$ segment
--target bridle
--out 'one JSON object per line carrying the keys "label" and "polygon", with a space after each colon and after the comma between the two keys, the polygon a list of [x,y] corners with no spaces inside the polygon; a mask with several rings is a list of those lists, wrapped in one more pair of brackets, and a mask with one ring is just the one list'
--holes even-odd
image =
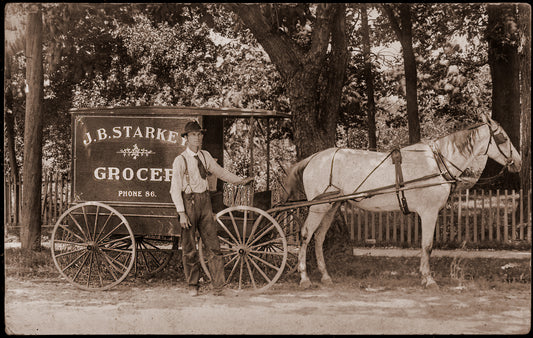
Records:
{"label": "bridle", "polygon": [[[501,149],[501,145],[509,141],[503,130],[499,124],[497,124],[497,128],[493,129],[490,122],[483,123],[489,128],[490,134],[486,149],[483,155],[486,156],[493,139],[496,146],[501,155],[505,158],[505,164],[502,168],[499,173],[492,177],[484,178],[478,180],[478,183],[483,183],[480,181],[488,181],[493,180],[502,175],[506,168],[514,164],[514,160],[512,158],[512,146],[510,141],[509,144],[509,156]],[[440,151],[436,149],[433,142],[430,146],[433,152],[435,159],[443,177],[448,181],[455,183],[462,180],[458,177],[465,171],[462,170],[450,160],[444,157]],[[451,173],[448,164],[452,166],[459,171],[459,174],[456,176]]]}
{"label": "bridle", "polygon": [[503,168],[504,169],[514,164],[514,160],[512,158],[512,146],[510,141],[509,143],[509,157],[502,151],[500,144],[501,145],[509,141],[508,137],[505,134],[501,126],[498,123],[496,129],[492,129],[492,124],[487,122],[491,136],[487,145],[484,155],[487,155],[488,150],[493,138],[497,148],[500,153],[505,159],[505,164]]}

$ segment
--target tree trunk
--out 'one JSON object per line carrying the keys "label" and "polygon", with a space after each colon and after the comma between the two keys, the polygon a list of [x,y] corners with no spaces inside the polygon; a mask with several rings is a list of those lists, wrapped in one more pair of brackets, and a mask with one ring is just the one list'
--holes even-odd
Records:
{"label": "tree trunk", "polygon": [[406,84],[406,95],[409,135],[409,144],[420,142],[421,137],[420,130],[420,125],[418,113],[417,92],[417,73],[415,57],[413,49],[412,36],[412,31],[411,12],[409,4],[402,4],[400,7],[400,14],[402,26],[402,36],[401,41],[405,72]]}
{"label": "tree trunk", "polygon": [[421,138],[420,125],[418,113],[417,90],[417,77],[416,62],[414,54],[412,39],[412,31],[411,8],[411,4],[399,4],[399,14],[400,20],[397,19],[393,9],[390,5],[382,5],[401,44],[402,48],[402,53],[404,61],[404,65],[406,88],[406,94],[407,110],[409,134],[409,144],[420,142]]}
{"label": "tree trunk", "polygon": [[[488,57],[492,81],[492,118],[500,123],[509,136],[511,141],[515,147],[520,148],[520,103],[519,58],[518,53],[516,4],[492,4],[487,6],[488,22],[486,34],[489,46]],[[504,188],[515,189],[519,187],[519,175],[513,174],[506,174],[500,182]],[[501,165],[489,159],[483,175],[490,177],[496,175],[501,169]],[[515,25],[510,25],[511,21]]]}
{"label": "tree trunk", "polygon": [[257,5],[227,4],[226,6],[238,15],[267,53],[287,85],[287,90],[290,101],[294,139],[297,151],[297,159],[302,159],[316,152],[335,145],[335,138],[338,115],[348,56],[346,43],[345,20],[345,4],[324,4],[317,4],[316,15],[309,49],[305,51],[280,30],[279,23],[273,22],[268,15],[264,16],[270,5]]}
{"label": "tree trunk", "polygon": [[368,19],[366,3],[362,3],[361,8],[363,53],[364,63],[364,71],[366,84],[367,100],[367,121],[368,143],[368,149],[375,152],[377,149],[376,126],[375,120],[376,108],[374,97],[374,79],[372,71],[372,62],[370,56],[370,32],[368,23]]}
{"label": "tree trunk", "polygon": [[40,250],[41,224],[41,207],[42,153],[43,115],[42,117],[43,85],[42,44],[42,14],[40,8],[28,15],[28,22],[26,38],[26,79],[27,83],[24,143],[23,186],[23,202],[22,206],[23,212],[21,222],[21,245],[22,249]]}
{"label": "tree trunk", "polygon": [[[7,84],[11,82],[11,63],[7,54],[5,51],[5,64],[4,105],[4,119],[5,129],[6,153],[9,164],[10,174],[14,182],[18,182],[19,172],[18,165],[16,161],[15,144],[13,101],[13,93],[11,87]],[[16,193],[18,199],[18,189]]]}
{"label": "tree trunk", "polygon": [[519,10],[518,14],[519,20],[519,29],[522,43],[520,57],[520,78],[521,114],[521,140],[520,145],[522,160],[521,182],[520,186],[525,194],[531,187],[531,7],[526,4],[519,4]]}

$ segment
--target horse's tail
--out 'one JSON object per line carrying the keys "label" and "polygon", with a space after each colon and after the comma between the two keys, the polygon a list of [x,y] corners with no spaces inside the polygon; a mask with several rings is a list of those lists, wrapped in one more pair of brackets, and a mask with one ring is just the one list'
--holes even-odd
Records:
{"label": "horse's tail", "polygon": [[305,190],[303,184],[303,172],[313,156],[309,156],[295,164],[290,168],[286,181],[286,188],[287,196],[286,201],[294,201],[298,200],[305,199]]}

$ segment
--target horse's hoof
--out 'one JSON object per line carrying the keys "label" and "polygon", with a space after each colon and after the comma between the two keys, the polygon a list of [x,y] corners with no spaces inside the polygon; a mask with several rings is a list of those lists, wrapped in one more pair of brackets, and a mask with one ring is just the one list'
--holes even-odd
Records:
{"label": "horse's hoof", "polygon": [[438,284],[431,278],[429,278],[422,281],[423,286],[427,289],[439,289],[439,288]]}
{"label": "horse's hoof", "polygon": [[333,282],[331,278],[329,277],[327,278],[323,278],[321,279],[321,283],[325,286],[332,286],[333,284]]}
{"label": "horse's hoof", "polygon": [[309,289],[312,285],[310,281],[308,280],[304,280],[300,281],[300,288],[305,289]]}

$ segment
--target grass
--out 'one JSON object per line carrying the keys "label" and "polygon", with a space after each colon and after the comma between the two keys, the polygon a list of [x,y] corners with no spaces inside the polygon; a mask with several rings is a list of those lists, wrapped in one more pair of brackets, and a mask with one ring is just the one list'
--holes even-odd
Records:
{"label": "grass", "polygon": [[5,272],[5,277],[19,277],[30,278],[34,277],[41,278],[49,278],[58,277],[59,273],[55,266],[49,249],[42,246],[40,251],[23,250],[19,248],[7,248],[4,250]]}
{"label": "grass", "polygon": [[[526,287],[530,288],[531,282],[531,261],[526,259],[431,257],[430,262],[431,269],[438,284],[442,287],[461,287],[467,285],[474,285],[479,289],[508,289],[510,285],[520,288]],[[326,262],[328,270],[335,283],[341,283],[349,287],[379,287],[389,289],[419,287],[421,280],[419,270],[420,257],[395,257],[355,256],[338,251],[333,254],[326,253]],[[18,248],[8,248],[4,250],[5,272],[5,277],[10,277],[28,279],[59,279],[60,275],[55,266],[48,248],[43,247],[40,252],[22,250]],[[150,279],[150,283],[160,283],[167,284],[184,278],[182,270],[179,266],[180,259],[175,257],[166,269]],[[321,277],[314,261],[314,252],[308,252],[308,274],[313,282],[319,282]],[[299,283],[299,274],[285,272],[277,283],[294,284]],[[138,278],[128,283],[141,284],[148,282]]]}

